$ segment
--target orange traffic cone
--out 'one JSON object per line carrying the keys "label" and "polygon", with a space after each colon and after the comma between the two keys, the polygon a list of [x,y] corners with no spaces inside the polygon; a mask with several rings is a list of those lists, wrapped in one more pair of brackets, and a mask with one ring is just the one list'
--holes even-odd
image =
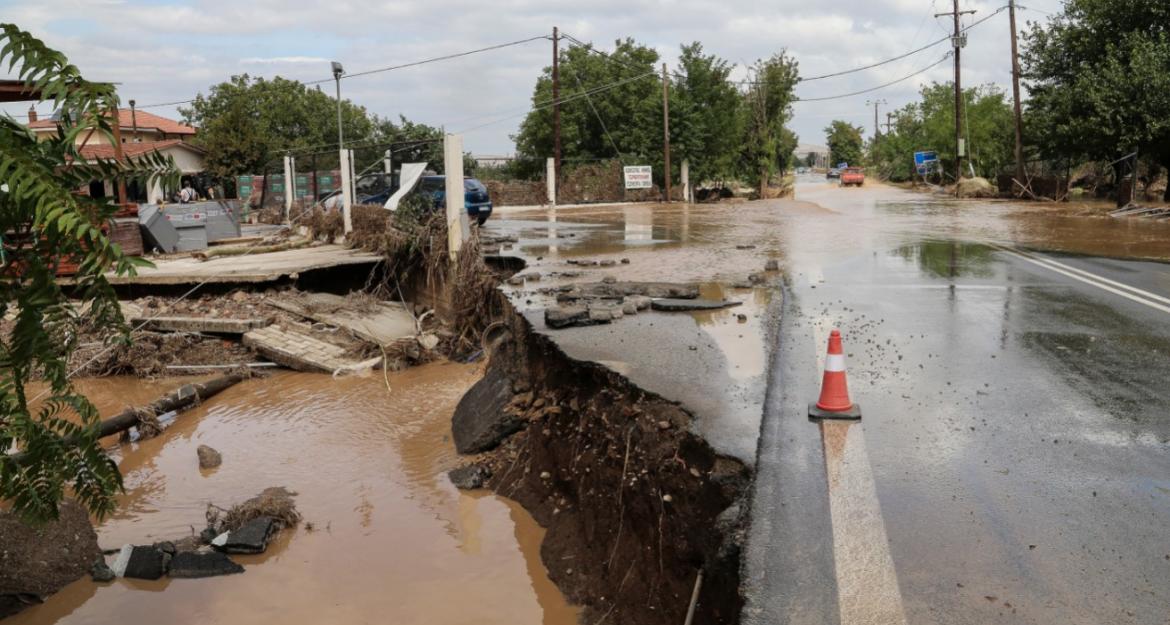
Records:
{"label": "orange traffic cone", "polygon": [[835,328],[830,335],[821,392],[819,400],[809,406],[809,414],[810,418],[829,419],[861,419],[860,406],[852,402],[849,397],[841,335]]}

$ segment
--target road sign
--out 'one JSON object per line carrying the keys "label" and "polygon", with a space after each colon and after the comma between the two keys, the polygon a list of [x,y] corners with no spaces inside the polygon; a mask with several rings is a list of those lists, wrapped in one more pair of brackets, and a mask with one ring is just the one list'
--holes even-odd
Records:
{"label": "road sign", "polygon": [[916,166],[920,167],[929,163],[936,162],[938,161],[938,156],[936,151],[916,151],[914,154],[914,161]]}
{"label": "road sign", "polygon": [[623,168],[624,174],[625,189],[648,189],[652,187],[652,171],[650,166],[627,166]]}

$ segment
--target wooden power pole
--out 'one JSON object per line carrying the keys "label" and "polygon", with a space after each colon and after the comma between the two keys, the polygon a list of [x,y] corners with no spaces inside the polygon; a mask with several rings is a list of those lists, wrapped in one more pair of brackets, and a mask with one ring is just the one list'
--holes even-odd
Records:
{"label": "wooden power pole", "polygon": [[[953,31],[952,40],[954,60],[955,125],[956,143],[956,184],[962,178],[962,161],[966,151],[962,135],[962,108],[963,100],[961,82],[961,49],[965,45],[960,22],[961,14],[975,14],[975,10],[960,11],[959,0],[953,0],[953,12],[935,14],[935,18],[946,15],[953,16]],[[958,194],[958,186],[956,185],[956,194]]]}
{"label": "wooden power pole", "polygon": [[[555,193],[559,195],[562,153],[561,138],[561,123],[559,89],[559,28],[553,27],[553,34],[552,95],[554,104],[553,108],[554,142],[554,161]],[[549,198],[555,206],[557,198]]]}
{"label": "wooden power pole", "polygon": [[1023,154],[1022,131],[1022,116],[1020,92],[1020,74],[1017,39],[1016,12],[1015,0],[1008,0],[1011,34],[1012,69],[1015,127],[1015,144],[1016,178],[1021,185],[1025,185],[1025,174]]}
{"label": "wooden power pole", "polygon": [[887,112],[886,115],[887,121],[884,125],[886,128],[886,133],[889,134],[892,132],[892,124],[893,112]]}
{"label": "wooden power pole", "polygon": [[669,203],[671,200],[671,172],[670,149],[668,88],[669,83],[666,64],[664,63],[662,67],[663,95],[664,135],[664,160],[665,202]]}

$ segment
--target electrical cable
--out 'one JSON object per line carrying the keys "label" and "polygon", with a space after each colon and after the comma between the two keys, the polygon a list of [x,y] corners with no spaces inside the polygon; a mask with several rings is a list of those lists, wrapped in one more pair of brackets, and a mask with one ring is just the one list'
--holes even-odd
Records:
{"label": "electrical cable", "polygon": [[[475,54],[518,45],[541,39],[551,39],[547,34],[462,52],[391,66],[369,70],[344,75],[340,78],[352,78],[402,69],[431,63],[459,58]],[[142,105],[136,108],[142,109],[172,106],[193,103],[196,98],[186,100]],[[335,81],[334,77],[303,82],[306,86],[322,84]]]}
{"label": "electrical cable", "polygon": [[906,76],[897,79],[871,88],[850,93],[833,96],[810,98],[798,98],[793,102],[809,102],[833,100],[851,97],[879,90],[907,80],[930,70],[951,58],[952,54],[949,52],[933,64]]}
{"label": "electrical cable", "polygon": [[580,89],[586,93],[586,99],[591,109],[598,120],[606,136],[609,140],[619,159],[624,162],[624,158],[621,152],[609,131],[606,125],[584,87],[580,79],[578,72],[572,71],[574,77]]}

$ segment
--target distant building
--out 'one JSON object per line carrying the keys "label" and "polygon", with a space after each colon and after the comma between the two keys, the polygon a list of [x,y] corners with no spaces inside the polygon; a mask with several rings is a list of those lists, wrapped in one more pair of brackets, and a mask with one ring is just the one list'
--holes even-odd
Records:
{"label": "distant building", "polygon": [[[198,133],[195,128],[161,116],[137,110],[118,109],[118,124],[122,142],[123,158],[138,157],[156,150],[162,155],[172,157],[183,176],[183,180],[191,180],[205,170],[205,150],[188,142]],[[116,158],[115,148],[107,137],[95,132],[90,136],[83,132],[76,139],[82,155],[91,163],[99,159],[112,160]],[[157,183],[150,189],[138,189],[132,185],[127,190],[127,200],[133,202],[157,203],[162,200],[169,200],[169,195],[177,190],[163,189]],[[57,115],[44,119],[39,119],[34,109],[30,108],[28,128],[42,141],[57,135]],[[85,191],[93,197],[110,197],[116,193],[110,181],[93,181]]]}
{"label": "distant building", "polygon": [[828,147],[812,144],[799,144],[794,153],[796,158],[797,166],[806,166],[806,159],[810,153],[815,154],[815,168],[829,168],[828,160],[830,152]]}
{"label": "distant building", "polygon": [[506,165],[515,158],[507,155],[473,155],[472,157],[477,167],[502,167]]}

